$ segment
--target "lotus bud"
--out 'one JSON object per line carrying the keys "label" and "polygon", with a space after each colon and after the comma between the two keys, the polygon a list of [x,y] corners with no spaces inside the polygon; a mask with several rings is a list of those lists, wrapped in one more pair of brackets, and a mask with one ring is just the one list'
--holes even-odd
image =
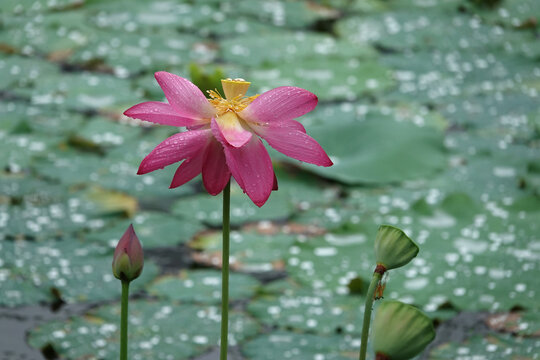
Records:
{"label": "lotus bud", "polygon": [[132,225],[130,225],[119,241],[114,253],[112,268],[114,276],[120,280],[129,282],[139,277],[143,268],[144,259],[142,246],[134,230]]}
{"label": "lotus bud", "polygon": [[388,225],[380,225],[375,242],[375,251],[377,267],[383,272],[392,269],[400,267],[405,265],[413,259],[419,253],[419,246],[412,240],[401,230],[395,227]]}
{"label": "lotus bud", "polygon": [[376,359],[385,360],[405,360],[410,359],[419,354],[435,337],[435,331],[431,319],[415,307],[396,301],[384,301],[377,309],[374,321],[373,331],[374,343],[374,350],[376,355]]}

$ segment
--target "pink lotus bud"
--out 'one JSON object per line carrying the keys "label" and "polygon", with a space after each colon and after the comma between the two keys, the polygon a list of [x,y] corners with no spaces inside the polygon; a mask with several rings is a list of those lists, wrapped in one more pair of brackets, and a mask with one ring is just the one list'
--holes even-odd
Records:
{"label": "pink lotus bud", "polygon": [[141,273],[143,268],[144,258],[142,246],[134,230],[132,225],[130,225],[119,241],[114,253],[114,256],[112,264],[113,275],[120,280],[129,282],[137,278]]}

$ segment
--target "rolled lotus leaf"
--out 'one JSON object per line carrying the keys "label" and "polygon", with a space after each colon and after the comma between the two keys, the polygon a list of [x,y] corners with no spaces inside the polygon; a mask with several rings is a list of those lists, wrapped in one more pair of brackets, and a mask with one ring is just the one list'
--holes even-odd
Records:
{"label": "rolled lotus leaf", "polygon": [[375,317],[373,329],[374,347],[375,354],[379,359],[398,360],[405,360],[410,359],[419,354],[435,337],[435,331],[431,319],[418,309],[410,305],[405,304],[398,301],[384,301],[378,306]]}
{"label": "rolled lotus leaf", "polygon": [[387,270],[397,268],[405,265],[413,259],[419,253],[419,246],[412,240],[400,229],[389,225],[380,225],[375,242],[375,252],[377,265],[382,265]]}

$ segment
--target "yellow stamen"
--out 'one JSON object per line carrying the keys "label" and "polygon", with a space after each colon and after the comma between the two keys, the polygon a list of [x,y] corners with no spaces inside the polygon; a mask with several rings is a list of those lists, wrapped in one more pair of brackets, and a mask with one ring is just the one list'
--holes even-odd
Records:
{"label": "yellow stamen", "polygon": [[210,97],[209,102],[216,108],[218,115],[222,115],[228,111],[232,111],[236,113],[240,112],[252,102],[259,95],[248,97],[244,97],[246,92],[249,87],[250,83],[240,79],[225,79],[221,81],[225,95],[224,98],[217,90],[211,90],[207,91]]}

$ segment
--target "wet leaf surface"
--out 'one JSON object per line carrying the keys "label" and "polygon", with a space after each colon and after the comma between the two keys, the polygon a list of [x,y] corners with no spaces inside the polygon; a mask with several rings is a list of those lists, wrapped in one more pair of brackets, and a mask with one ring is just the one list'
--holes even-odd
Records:
{"label": "wet leaf surface", "polygon": [[531,339],[525,338],[518,338],[507,336],[494,335],[485,337],[475,336],[463,343],[451,343],[442,345],[434,350],[429,357],[429,359],[454,359],[458,357],[469,356],[473,354],[484,354],[479,356],[486,359],[506,359],[510,358],[519,359],[538,359],[538,354],[536,350],[540,344],[540,340],[536,338]]}
{"label": "wet leaf surface", "polygon": [[[291,215],[293,211],[293,206],[285,194],[278,192],[273,193],[269,200],[264,207],[259,208],[251,202],[238,186],[234,186],[231,190],[231,223],[233,226],[251,222],[263,220],[284,219]],[[172,205],[172,210],[173,214],[180,215],[187,219],[191,219],[205,223],[214,226],[220,226],[222,219],[222,201],[207,194],[201,194],[191,197],[186,197],[179,200]]]}
{"label": "wet leaf surface", "polygon": [[[233,269],[256,273],[272,271],[283,271],[285,266],[285,258],[290,248],[294,242],[295,236],[290,234],[274,233],[270,235],[254,231],[234,231],[231,233],[230,256],[230,264]],[[221,267],[222,243],[222,237],[221,232],[207,232],[197,235],[188,245],[197,250],[203,250],[194,254],[195,261],[206,266],[210,266]]]}
{"label": "wet leaf surface", "polygon": [[[53,291],[57,293],[63,301],[70,303],[118,299],[120,295],[119,281],[112,274],[110,270],[111,259],[109,250],[101,246],[87,244],[74,240],[66,240],[59,242],[36,243],[24,241],[8,242],[4,240],[1,244],[1,250],[5,257],[2,261],[2,268],[0,280],[0,287],[5,295],[1,300],[2,305],[13,306],[54,300]],[[157,275],[158,270],[155,265],[147,261],[142,274],[138,281],[133,284],[133,291],[139,289],[146,283]]]}
{"label": "wet leaf surface", "polygon": [[[323,176],[341,181],[348,184],[371,183],[393,183],[416,179],[428,176],[439,170],[444,169],[446,160],[442,134],[431,128],[421,127],[411,124],[388,121],[367,120],[369,121],[346,124],[336,124],[318,127],[314,126],[310,129],[314,138],[318,139],[329,153],[334,165],[329,168],[316,167],[310,166],[309,169]],[[357,144],[351,149],[352,143]]]}
{"label": "wet leaf surface", "polygon": [[248,342],[243,348],[243,350],[248,359],[257,359],[266,360],[275,359],[276,357],[285,358],[293,356],[299,359],[306,359],[322,358],[336,360],[356,359],[358,355],[359,341],[351,338],[337,335],[329,337],[278,331],[262,335]]}
{"label": "wet leaf surface", "polygon": [[[219,305],[221,302],[221,272],[213,270],[199,270],[195,271],[182,271],[176,276],[171,275],[159,278],[153,283],[148,288],[149,293],[160,298],[180,301],[184,303],[214,304]],[[230,301],[242,299],[248,299],[252,297],[257,289],[259,284],[257,280],[249,275],[237,273],[232,273],[230,276],[230,290],[229,297]]]}
{"label": "wet leaf surface", "polygon": [[264,294],[249,304],[247,310],[263,323],[274,328],[310,332],[314,332],[318,334],[331,335],[355,334],[359,336],[361,332],[361,324],[363,313],[360,309],[365,298],[358,296],[333,296],[328,292],[318,290],[312,291],[293,287],[277,293]]}
{"label": "wet leaf surface", "polygon": [[[142,278],[134,284],[132,358],[137,359],[185,359],[216,350],[221,258],[221,198],[205,194],[200,177],[177,189],[168,188],[178,164],[143,176],[136,175],[141,160],[159,143],[182,129],[127,119],[121,112],[141,101],[166,101],[152,73],[162,70],[193,78],[206,88],[216,88],[215,74],[252,81],[250,96],[278,86],[301,86],[319,97],[317,109],[299,119],[313,137],[322,144],[336,165],[322,168],[292,160],[269,148],[280,188],[260,210],[233,183],[231,256],[235,343],[245,359],[294,358],[316,360],[357,358],[362,296],[373,269],[373,240],[379,224],[399,226],[420,245],[420,254],[406,267],[390,272],[383,296],[415,304],[442,325],[436,344],[422,358],[534,358],[539,326],[538,303],[540,148],[538,8],[534,0],[505,0],[493,8],[461,0],[222,1],[68,0],[0,1],[0,274],[1,305],[7,313],[12,307],[52,305],[59,296],[71,306],[81,306],[71,318],[26,326],[33,348],[49,343],[62,356],[73,360],[116,357],[119,284],[110,274],[111,250],[128,225],[132,222],[149,256]],[[469,331],[461,314],[484,314],[481,332]],[[464,325],[458,338],[445,334],[444,326],[456,320]]]}
{"label": "wet leaf surface", "polygon": [[[218,343],[219,336],[219,327],[220,315],[217,308],[213,306],[192,305],[184,304],[180,306],[170,301],[132,301],[130,305],[130,335],[129,350],[133,359],[185,359],[200,354]],[[72,318],[65,322],[52,322],[44,324],[36,329],[29,340],[31,345],[39,347],[52,342],[59,354],[72,359],[94,359],[119,357],[119,337],[118,317],[120,313],[120,305],[107,305],[95,309],[85,316]],[[254,321],[242,313],[232,312],[230,320],[230,341],[232,346],[257,333],[258,327]]]}
{"label": "wet leaf surface", "polygon": [[93,232],[87,235],[87,240],[93,241],[115,247],[121,235],[130,224],[132,224],[144,248],[157,248],[182,244],[187,242],[198,232],[205,228],[201,224],[195,221],[178,218],[165,213],[153,211],[139,212],[132,218],[121,220],[111,226],[98,231]]}

